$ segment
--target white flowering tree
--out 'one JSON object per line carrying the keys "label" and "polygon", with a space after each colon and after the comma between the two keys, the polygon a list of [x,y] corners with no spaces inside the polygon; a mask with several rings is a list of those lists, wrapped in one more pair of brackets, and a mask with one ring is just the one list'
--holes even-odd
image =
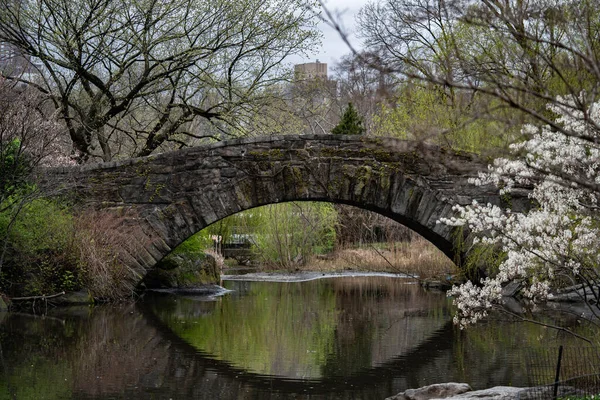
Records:
{"label": "white flowering tree", "polygon": [[557,284],[574,286],[588,307],[590,319],[600,317],[600,103],[594,103],[584,108],[583,94],[580,98],[559,98],[547,108],[556,116],[555,125],[538,127],[527,125],[522,129],[528,140],[510,146],[514,157],[496,159],[489,169],[471,182],[477,185],[496,184],[507,197],[516,186],[529,185],[532,189],[530,196],[535,205],[528,213],[518,213],[489,204],[485,205],[475,202],[467,207],[455,206],[459,216],[439,221],[454,226],[466,226],[475,235],[474,244],[496,246],[502,257],[495,276],[483,279],[479,285],[469,282],[453,288],[450,292],[458,309],[455,322],[462,327],[475,323],[488,315],[488,311],[502,302],[501,288],[509,282],[518,281],[523,285],[522,294],[536,304],[552,297]]}

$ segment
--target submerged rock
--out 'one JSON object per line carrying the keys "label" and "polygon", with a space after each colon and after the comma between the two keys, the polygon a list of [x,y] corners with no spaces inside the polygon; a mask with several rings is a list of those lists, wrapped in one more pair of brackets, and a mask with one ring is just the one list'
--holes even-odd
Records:
{"label": "submerged rock", "polygon": [[527,391],[527,389],[515,387],[498,386],[487,389],[472,391],[455,396],[452,397],[453,400],[479,399],[482,400],[484,399],[489,400],[516,400],[522,398],[521,394]]}
{"label": "submerged rock", "polygon": [[[553,386],[535,387],[530,387],[522,388],[516,387],[498,386],[492,388],[468,392],[451,398],[453,400],[532,400],[553,398]],[[574,395],[582,395],[577,390],[571,387],[561,386],[559,389],[557,394],[559,398]]]}
{"label": "submerged rock", "polygon": [[557,290],[551,299],[551,301],[556,302],[587,302],[591,304],[596,304],[596,298],[595,294],[600,292],[600,287],[596,286],[591,287],[580,284]]}
{"label": "submerged rock", "polygon": [[425,280],[421,281],[421,286],[422,286],[426,289],[431,289],[435,290],[444,291],[444,292],[452,288],[452,282],[449,280],[444,281],[438,280]]}
{"label": "submerged rock", "polygon": [[94,303],[94,298],[88,290],[84,289],[76,292],[69,292],[61,296],[52,299],[52,303],[59,305],[86,305]]}

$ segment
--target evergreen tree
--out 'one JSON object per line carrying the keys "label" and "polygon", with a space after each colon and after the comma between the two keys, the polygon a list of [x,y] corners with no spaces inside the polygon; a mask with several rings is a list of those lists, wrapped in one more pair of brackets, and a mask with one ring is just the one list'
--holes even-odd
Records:
{"label": "evergreen tree", "polygon": [[358,135],[363,134],[365,130],[361,116],[357,112],[352,103],[348,103],[348,106],[344,112],[339,123],[332,129],[331,134],[341,134]]}

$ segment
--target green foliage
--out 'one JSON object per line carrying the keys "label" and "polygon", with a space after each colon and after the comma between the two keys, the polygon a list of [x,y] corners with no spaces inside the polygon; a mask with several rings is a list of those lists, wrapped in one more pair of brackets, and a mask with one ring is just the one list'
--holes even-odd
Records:
{"label": "green foliage", "polygon": [[[69,211],[63,206],[50,200],[41,199],[37,199],[24,205],[19,215],[14,223],[14,229],[8,233],[11,239],[13,249],[24,255],[28,253],[43,252],[53,250],[63,250],[68,246],[73,226],[73,218]],[[0,229],[4,232],[4,226],[7,222],[4,220],[4,223],[0,222]],[[3,213],[0,217],[0,221],[7,216]]]}
{"label": "green foliage", "polygon": [[383,104],[373,119],[374,123],[374,134],[381,136],[391,136],[403,139],[429,141],[456,150],[479,152],[506,147],[518,133],[518,129],[512,129],[500,121],[504,117],[500,110],[496,110],[496,119],[482,118],[472,118],[472,108],[493,107],[492,102],[481,104],[458,93],[449,93],[434,86],[408,83],[399,87],[397,93],[397,100],[394,106]]}
{"label": "green foliage", "polygon": [[365,131],[362,118],[358,113],[354,107],[352,103],[349,103],[341,118],[340,122],[332,129],[331,134],[339,134],[360,135],[364,133]]}
{"label": "green foliage", "polygon": [[234,234],[252,233],[261,222],[259,215],[255,210],[252,210],[238,213],[220,220],[210,225],[204,229],[198,232],[179,245],[171,254],[185,254],[202,253],[206,250],[211,249],[214,244],[212,237],[217,236],[221,237],[222,242],[229,242]]}
{"label": "green foliage", "polygon": [[335,242],[336,233],[335,228],[337,221],[337,213],[333,205],[326,203],[307,202],[301,203],[292,202],[262,207],[258,215],[262,222],[256,226],[254,245],[255,251],[264,264],[279,268],[292,269],[307,262],[311,256],[320,252],[327,252],[332,250]]}
{"label": "green foliage", "polygon": [[41,199],[37,199],[22,205],[19,213],[15,215],[13,208],[18,206],[12,206],[0,215],[0,237],[6,241],[6,250],[2,269],[0,273],[0,290],[10,295],[25,296],[33,295],[52,294],[63,290],[67,291],[81,288],[82,272],[72,245],[74,233],[73,217],[66,208],[52,201]]}
{"label": "green foliage", "polygon": [[9,141],[0,142],[0,201],[4,201],[9,197],[28,186],[26,180],[30,167],[29,163],[23,151],[22,143],[19,139],[15,138]]}
{"label": "green foliage", "polygon": [[255,255],[265,264],[273,267],[291,269],[308,261],[311,255],[329,252],[333,249],[336,238],[337,211],[330,203],[305,202],[299,203],[289,203],[269,205],[242,212],[223,219],[211,225],[188,239],[175,249],[173,254],[190,253],[196,253],[209,249],[213,246],[212,235],[220,236],[224,244],[232,240],[233,235],[245,235],[252,244]]}
{"label": "green foliage", "polygon": [[171,254],[198,254],[203,253],[203,251],[210,248],[212,244],[209,232],[205,229],[192,236],[175,248]]}
{"label": "green foliage", "polygon": [[76,291],[84,288],[88,289],[93,297],[116,300],[131,297],[138,283],[137,274],[121,262],[123,252],[140,250],[131,238],[137,234],[136,229],[123,231],[120,218],[112,214],[88,212],[74,216],[68,207],[56,201],[41,198],[33,199],[16,199],[0,214],[0,250],[2,255],[0,273],[0,292],[13,297],[48,295],[60,292]]}

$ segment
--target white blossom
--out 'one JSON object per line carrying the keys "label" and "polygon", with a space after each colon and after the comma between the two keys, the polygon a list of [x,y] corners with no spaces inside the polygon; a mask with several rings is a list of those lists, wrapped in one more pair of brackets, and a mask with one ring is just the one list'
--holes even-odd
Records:
{"label": "white blossom", "polygon": [[476,202],[468,206],[454,206],[457,216],[439,221],[451,226],[466,226],[477,236],[473,244],[495,245],[505,255],[495,276],[481,281],[479,286],[469,282],[455,287],[449,292],[458,310],[455,321],[461,328],[485,318],[490,307],[501,302],[501,287],[516,279],[524,284],[523,295],[535,303],[544,301],[551,297],[551,286],[556,277],[567,277],[573,282],[578,282],[582,271],[593,269],[597,271],[600,260],[600,219],[596,210],[599,192],[594,185],[600,183],[600,137],[596,127],[600,125],[600,103],[594,103],[587,112],[587,119],[582,111],[574,111],[573,100],[561,98],[548,109],[558,115],[556,122],[564,128],[560,133],[547,126],[539,127],[525,125],[521,131],[529,140],[510,145],[515,157],[511,159],[503,158],[495,160],[488,170],[470,181],[476,185],[496,184],[502,194],[509,195],[516,185],[533,185],[530,197],[535,206],[528,213],[515,213],[492,204],[483,205]]}

